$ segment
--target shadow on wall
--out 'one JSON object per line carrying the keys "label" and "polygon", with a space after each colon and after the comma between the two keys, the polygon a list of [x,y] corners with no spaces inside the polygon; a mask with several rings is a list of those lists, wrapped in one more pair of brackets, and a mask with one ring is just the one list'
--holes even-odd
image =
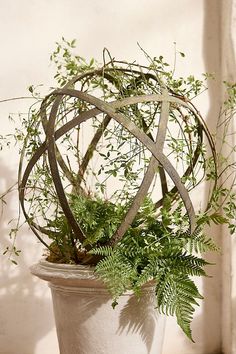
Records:
{"label": "shadow on wall", "polygon": [[[213,133],[216,129],[216,125],[219,114],[221,98],[221,47],[221,29],[220,24],[221,12],[223,4],[222,0],[204,0],[204,31],[203,50],[206,72],[215,74],[216,80],[210,80],[208,84],[208,89],[210,108],[207,117],[207,123]],[[222,321],[221,314],[221,295],[222,280],[221,276],[222,268],[222,253],[208,254],[206,259],[211,263],[216,264],[207,268],[207,272],[212,278],[205,278],[203,284],[203,294],[205,298],[203,309],[203,328],[202,326],[204,344],[203,342],[204,352],[211,354],[218,354],[222,353],[222,338],[221,325]],[[210,229],[207,231],[210,236],[214,238],[215,242],[221,247],[221,229],[212,225]]]}
{"label": "shadow on wall", "polygon": [[[211,282],[206,285],[203,290],[204,300],[200,304],[203,310],[203,314],[199,316],[195,316],[191,326],[193,335],[194,343],[186,338],[184,340],[184,344],[185,352],[190,354],[223,354],[221,347],[221,334],[218,339],[213,333],[220,331],[221,326],[218,320],[218,312],[220,308],[220,303],[217,307],[213,301],[212,307],[210,303],[212,295],[207,292],[208,288],[213,290],[215,286],[214,283],[211,289],[212,282],[215,283],[214,279],[207,278],[206,282]],[[203,321],[206,321],[209,327],[207,328]],[[235,306],[236,309],[236,303]]]}
{"label": "shadow on wall", "polygon": [[[222,354],[222,315],[221,310],[222,292],[222,253],[212,253],[205,255],[208,261],[214,265],[207,267],[206,271],[211,277],[203,278],[203,288],[202,292],[204,299],[200,305],[202,309],[202,313],[194,318],[192,324],[192,330],[194,339],[197,343],[193,344],[185,338],[186,353],[195,353]],[[208,84],[209,106],[209,110],[207,114],[207,123],[211,132],[215,131],[220,108],[221,96],[221,56],[220,52],[221,40],[221,34],[220,19],[223,2],[220,0],[204,0],[204,19],[203,46],[202,50],[205,66],[205,72],[215,74],[216,80],[209,80]],[[217,245],[221,247],[222,240],[220,227],[212,225],[206,232],[214,239]],[[206,189],[206,195],[208,194]]]}
{"label": "shadow on wall", "polygon": [[[47,299],[47,295],[37,288],[37,282],[29,272],[27,263],[23,253],[35,254],[32,246],[26,237],[21,242],[20,248],[23,250],[18,260],[18,266],[13,265],[6,257],[2,256],[0,260],[0,266],[1,270],[0,275],[0,354],[34,354],[37,342],[49,332],[54,325],[51,313],[51,303]],[[14,217],[14,213],[12,208],[13,198],[11,197],[7,199],[7,204],[4,208],[4,212],[0,222],[1,245],[0,249],[1,255],[6,246],[10,246],[10,242],[8,234],[9,230],[8,221]],[[0,179],[3,185],[12,183],[9,178],[13,172],[1,162]]]}
{"label": "shadow on wall", "polygon": [[153,346],[154,337],[155,333],[155,326],[157,326],[161,333],[157,333],[163,338],[164,328],[164,323],[157,311],[154,308],[155,304],[154,302],[152,293],[143,293],[141,298],[134,295],[130,297],[127,303],[121,312],[119,322],[119,328],[117,332],[118,334],[127,333],[138,333],[141,337],[146,346],[148,354],[150,353]]}

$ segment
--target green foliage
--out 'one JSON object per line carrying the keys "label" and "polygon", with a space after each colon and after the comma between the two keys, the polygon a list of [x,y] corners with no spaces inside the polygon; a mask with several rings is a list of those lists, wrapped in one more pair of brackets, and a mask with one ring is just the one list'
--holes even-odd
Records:
{"label": "green foliage", "polygon": [[[206,276],[204,268],[207,263],[201,253],[219,250],[214,242],[204,231],[204,225],[227,225],[233,235],[236,228],[234,221],[236,216],[235,195],[232,191],[235,183],[234,173],[235,163],[229,164],[230,155],[222,156],[222,147],[215,151],[219,144],[219,136],[212,137],[191,100],[206,89],[206,82],[212,75],[204,73],[201,79],[190,75],[186,77],[176,77],[175,72],[161,55],[152,58],[141,48],[147,61],[146,65],[116,61],[105,48],[102,65],[92,58],[88,61],[75,53],[75,40],[68,41],[63,38],[49,58],[55,67],[55,86],[64,87],[95,96],[105,103],[109,103],[116,111],[124,116],[151,140],[155,142],[162,111],[160,101],[133,103],[129,105],[114,106],[119,102],[131,97],[155,94],[162,94],[164,86],[175,102],[170,101],[170,112],[163,152],[175,168],[188,193],[205,180],[211,185],[206,208],[200,211],[196,217],[196,228],[191,233],[189,220],[185,207],[172,181],[159,165],[156,169],[153,182],[137,213],[122,238],[117,243],[110,243],[132,204],[150,164],[151,153],[136,137],[115,120],[101,114],[77,124],[60,136],[60,132],[79,116],[94,108],[91,103],[64,95],[59,105],[53,135],[55,139],[54,151],[58,167],[58,174],[73,217],[84,237],[84,241],[79,240],[65,211],[65,206],[58,197],[58,192],[52,177],[52,169],[46,149],[48,145],[48,131],[49,117],[55,118],[50,112],[55,106],[55,90],[42,100],[38,88],[31,84],[28,89],[35,101],[28,113],[19,115],[19,121],[12,135],[0,136],[0,150],[9,146],[11,137],[18,144],[20,156],[18,183],[20,193],[23,172],[42,149],[42,155],[34,165],[24,188],[24,214],[34,233],[48,249],[48,261],[57,262],[91,264],[96,266],[96,274],[105,282],[113,297],[113,306],[116,306],[119,296],[129,289],[140,295],[144,284],[152,280],[156,287],[156,304],[160,312],[177,317],[177,322],[189,338],[192,339],[190,325],[195,307],[201,298],[192,276]],[[228,95],[219,118],[220,141],[226,143],[232,113],[235,109],[236,85],[225,82]],[[157,181],[163,194],[160,200],[155,202],[155,189]],[[203,131],[208,137],[208,147],[202,136]],[[12,252],[18,257],[19,251],[14,245]],[[18,230],[19,222],[17,227],[12,229],[13,237]],[[175,51],[183,59],[184,53]],[[5,193],[0,198],[4,204]],[[114,180],[118,186],[114,191]],[[186,108],[187,103],[193,110]],[[209,149],[212,154],[207,156]]]}
{"label": "green foliage", "polygon": [[177,318],[177,322],[187,336],[192,340],[192,335],[190,327],[190,324],[192,320],[192,315],[194,311],[194,306],[198,304],[196,299],[202,299],[202,297],[199,293],[197,288],[193,281],[185,274],[169,273],[171,272],[164,274],[159,278],[159,282],[157,288],[157,300],[160,311],[166,314],[171,315],[175,314]]}
{"label": "green foliage", "polygon": [[[191,254],[193,250],[199,252],[216,249],[214,243],[201,232],[199,227],[198,231],[193,235],[187,232],[181,234],[180,227],[176,227],[176,231],[172,229],[174,220],[176,226],[182,225],[183,221],[181,217],[177,218],[181,204],[172,212],[171,217],[167,218],[167,212],[170,208],[170,197],[164,204],[159,219],[155,214],[155,207],[150,198],[146,198],[144,203],[124,237],[114,248],[106,245],[106,241],[111,237],[120,222],[128,205],[124,206],[102,201],[98,198],[88,198],[72,195],[70,199],[72,209],[87,236],[86,243],[97,245],[88,253],[103,257],[96,266],[96,272],[107,286],[113,297],[113,303],[116,304],[119,296],[127,290],[132,290],[139,294],[143,285],[152,279],[156,283],[157,305],[160,311],[168,315],[176,315],[179,324],[187,336],[191,337],[190,323],[197,300],[201,298],[191,278],[193,276],[205,276],[204,267],[207,263],[204,259]],[[65,218],[62,216],[50,222],[57,234],[68,234],[67,228],[69,227]]]}
{"label": "green foliage", "polygon": [[[108,201],[105,201],[99,198],[95,198],[85,197],[81,195],[70,195],[70,205],[76,219],[86,236],[86,240],[82,246],[97,244],[97,242],[104,243],[111,238],[121,221],[124,215],[125,209],[122,205],[112,203]],[[63,214],[52,220],[48,220],[48,224],[47,224],[49,236],[55,239],[55,234],[63,239],[64,239],[66,235],[70,234],[71,230],[66,218]]]}
{"label": "green foliage", "polygon": [[[113,248],[106,246],[100,246],[90,251],[90,254],[99,255],[105,257],[96,265],[96,273],[104,282],[112,294],[115,305],[119,296],[126,290],[132,290],[139,294],[143,285],[152,279],[156,284],[157,306],[160,311],[168,315],[176,315],[178,323],[181,327],[188,337],[192,339],[191,335],[190,324],[197,300],[202,298],[199,293],[194,283],[191,279],[192,276],[205,276],[204,267],[207,263],[204,259],[193,255],[186,250],[189,242],[191,241],[195,251],[205,251],[215,248],[213,242],[208,239],[199,230],[195,239],[187,233],[181,236],[179,230],[175,233],[171,230],[172,222],[171,218],[162,222],[156,218],[154,205],[148,197],[122,240]],[[165,206],[168,210],[170,204],[167,202]],[[183,222],[180,217],[176,224]],[[165,218],[166,212],[163,210],[162,214]],[[175,209],[172,214],[179,213]],[[172,247],[172,241],[173,239],[174,247]]]}
{"label": "green foliage", "polygon": [[[188,337],[192,339],[191,335],[190,324],[194,310],[194,305],[198,305],[197,300],[202,298],[190,276],[205,276],[204,266],[208,263],[203,259],[189,254],[179,246],[179,251],[172,252],[165,244],[165,236],[160,237],[158,244],[156,243],[156,247],[142,246],[142,242],[147,241],[148,237],[142,236],[143,241],[136,232],[136,247],[132,247],[134,240],[134,236],[131,229],[126,236],[124,241],[117,245],[113,251],[101,248],[91,251],[94,254],[106,255],[106,258],[100,261],[96,267],[96,271],[99,276],[107,285],[113,297],[115,304],[118,298],[125,290],[132,290],[139,294],[143,285],[152,279],[156,284],[157,307],[160,311],[168,315],[175,315],[179,324]],[[131,248],[134,252],[128,252]]]}
{"label": "green foliage", "polygon": [[201,228],[197,228],[192,235],[188,233],[184,234],[184,238],[187,242],[185,247],[188,252],[193,253],[193,252],[198,253],[204,253],[210,251],[219,251],[219,248],[215,243],[212,238],[206,236],[201,227]]}
{"label": "green foliage", "polygon": [[57,68],[56,73],[54,77],[60,86],[63,86],[68,83],[69,80],[73,78],[80,73],[84,73],[86,71],[94,69],[95,60],[92,58],[88,64],[83,57],[73,54],[73,50],[76,46],[76,40],[68,41],[63,37],[61,42],[56,42],[56,48],[53,52],[50,57],[51,62],[55,65],[55,63]]}

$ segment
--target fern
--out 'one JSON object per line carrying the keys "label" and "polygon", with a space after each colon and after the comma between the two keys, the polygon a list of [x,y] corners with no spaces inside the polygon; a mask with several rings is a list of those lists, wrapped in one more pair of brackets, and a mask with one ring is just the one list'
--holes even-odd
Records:
{"label": "fern", "polygon": [[[122,205],[113,203],[96,198],[71,195],[70,200],[71,208],[87,239],[86,243],[90,243],[93,247],[88,253],[98,257],[99,261],[96,266],[95,271],[99,278],[105,283],[113,298],[113,307],[117,304],[118,297],[128,290],[133,290],[136,294],[140,294],[142,286],[152,279],[156,284],[157,306],[160,311],[168,315],[175,315],[180,326],[188,337],[192,339],[190,325],[195,306],[198,300],[202,298],[190,277],[195,276],[206,276],[204,268],[208,263],[202,258],[191,253],[217,249],[211,239],[206,237],[202,230],[202,223],[197,228],[192,235],[188,230],[185,217],[181,218],[181,202],[173,212],[168,199],[164,204],[159,220],[155,214],[154,204],[150,198],[146,198],[144,202],[131,225],[120,242],[114,247],[109,246],[108,242],[119,225],[130,203]],[[66,219],[62,217],[54,221],[54,228],[59,234],[67,228]]]}
{"label": "fern", "polygon": [[123,257],[119,252],[114,252],[113,254],[107,257],[99,262],[96,268],[96,274],[104,281],[113,297],[114,301],[127,290],[130,289],[133,281],[136,276],[136,272],[132,265],[127,258]]}
{"label": "fern", "polygon": [[143,267],[143,268],[141,271],[135,284],[136,289],[140,289],[141,287],[142,286],[149,281],[157,278],[158,271],[159,271],[160,262],[158,259],[152,258],[154,259],[149,259],[147,265]]}
{"label": "fern", "polygon": [[199,225],[191,235],[188,231],[184,233],[180,236],[186,241],[185,247],[188,252],[193,253],[193,252],[200,253],[204,253],[209,251],[213,251],[215,252],[219,251],[219,247],[216,245],[212,238],[208,237],[207,237],[203,231],[203,225]]}
{"label": "fern", "polygon": [[192,255],[184,254],[175,255],[175,256],[161,260],[162,262],[162,267],[164,267],[171,270],[172,272],[177,273],[182,273],[187,275],[196,276],[205,276],[206,274],[203,268],[205,265],[210,264],[203,259]]}
{"label": "fern", "polygon": [[186,275],[167,272],[162,274],[159,279],[156,289],[157,301],[158,307],[161,312],[167,315],[176,315],[178,324],[182,329],[187,336],[193,341],[192,336],[190,325],[193,317],[194,307],[196,305],[198,305],[196,299],[202,299],[202,297],[199,293],[197,288],[193,281]]}
{"label": "fern", "polygon": [[[157,284],[156,290],[157,300],[157,305],[160,311],[168,315],[176,315],[178,323],[188,337],[192,340],[190,325],[197,301],[202,298],[190,276],[205,276],[204,266],[208,263],[203,259],[199,257],[191,255],[186,252],[175,252],[165,247],[157,254],[155,251],[139,255],[131,252],[127,257],[126,249],[121,242],[113,251],[109,248],[103,247],[96,249],[95,253],[101,255],[107,255],[105,259],[101,260],[96,267],[96,272],[101,279],[106,283],[113,297],[115,305],[119,296],[127,290],[132,289],[137,293],[141,292],[141,287],[149,281],[154,280]],[[129,244],[129,236],[126,236],[126,240],[125,245]],[[130,242],[132,247],[134,240],[130,236]]]}
{"label": "fern", "polygon": [[100,246],[102,247],[95,248],[89,251],[88,253],[90,254],[102,256],[106,256],[107,257],[112,255],[113,253],[113,248],[110,246]]}
{"label": "fern", "polygon": [[194,237],[190,237],[186,240],[188,241],[186,247],[186,248],[190,253],[194,252],[199,253],[204,253],[210,251],[214,251],[218,252],[219,250],[219,248],[215,243],[212,238],[208,237],[203,233],[200,234]]}
{"label": "fern", "polygon": [[98,241],[103,242],[107,241],[113,235],[122,219],[124,212],[124,208],[120,204],[116,204],[116,205],[111,202],[103,200],[99,198],[94,198],[84,197],[80,195],[71,195],[71,207],[76,219],[80,225],[82,229],[86,235],[86,244],[96,244]]}

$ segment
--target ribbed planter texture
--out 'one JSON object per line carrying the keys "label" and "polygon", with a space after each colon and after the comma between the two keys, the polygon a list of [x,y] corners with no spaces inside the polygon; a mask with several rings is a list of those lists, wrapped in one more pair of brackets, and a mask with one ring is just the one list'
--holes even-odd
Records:
{"label": "ribbed planter texture", "polygon": [[111,297],[103,283],[95,277],[92,267],[87,266],[75,265],[56,264],[45,261],[41,262],[31,267],[31,272],[40,278],[49,282],[52,294],[55,319],[60,350],[60,354],[161,354],[164,332],[165,320],[155,309],[155,299],[153,286],[148,283],[143,289],[142,297],[138,298],[131,292],[126,293],[119,298],[118,305],[113,309],[111,305],[112,301]]}

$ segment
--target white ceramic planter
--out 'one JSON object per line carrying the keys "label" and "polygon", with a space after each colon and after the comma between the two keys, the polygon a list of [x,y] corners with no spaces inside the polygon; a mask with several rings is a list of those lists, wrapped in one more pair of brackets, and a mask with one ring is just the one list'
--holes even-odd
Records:
{"label": "white ceramic planter", "polygon": [[96,278],[92,268],[88,266],[55,264],[43,261],[31,267],[31,272],[40,278],[48,281],[52,294],[55,318],[60,350],[60,354],[161,354],[164,331],[165,319],[156,312],[155,307],[155,302],[153,288],[150,284],[143,288],[143,296],[139,299],[130,292],[120,297],[118,304],[114,310],[111,305],[111,297],[101,281]]}

